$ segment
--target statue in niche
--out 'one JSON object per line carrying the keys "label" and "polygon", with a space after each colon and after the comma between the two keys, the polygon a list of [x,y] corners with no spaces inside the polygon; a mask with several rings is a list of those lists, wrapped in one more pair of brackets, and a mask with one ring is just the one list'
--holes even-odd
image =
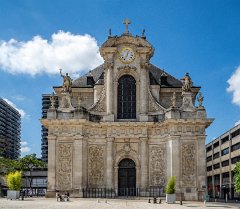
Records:
{"label": "statue in niche", "polygon": [[72,81],[71,77],[70,77],[67,72],[66,75],[63,75],[62,73],[62,69],[60,69],[60,74],[63,79],[62,92],[63,93],[71,93]]}
{"label": "statue in niche", "polygon": [[199,92],[199,94],[197,98],[199,105],[199,107],[202,107],[202,105],[204,98],[201,92]]}
{"label": "statue in niche", "polygon": [[186,73],[184,77],[181,79],[183,82],[182,90],[185,92],[191,92],[191,89],[193,85],[193,83],[189,75],[189,73]]}

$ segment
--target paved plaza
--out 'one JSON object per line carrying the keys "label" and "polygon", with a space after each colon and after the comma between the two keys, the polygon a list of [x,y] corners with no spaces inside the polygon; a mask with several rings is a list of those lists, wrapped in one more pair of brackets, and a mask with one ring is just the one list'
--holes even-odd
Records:
{"label": "paved plaza", "polygon": [[89,199],[73,198],[68,202],[58,202],[53,198],[28,198],[23,201],[19,200],[8,200],[5,198],[0,198],[0,209],[109,209],[167,209],[184,209],[195,208],[200,209],[204,208],[215,209],[222,209],[226,208],[239,209],[240,204],[234,204],[228,203],[230,204],[220,203],[208,203],[205,205],[201,202],[183,202],[183,205],[180,205],[179,202],[176,204],[167,204],[164,202],[161,204],[154,204],[150,203],[146,200],[139,200],[111,199],[106,201],[105,199]]}

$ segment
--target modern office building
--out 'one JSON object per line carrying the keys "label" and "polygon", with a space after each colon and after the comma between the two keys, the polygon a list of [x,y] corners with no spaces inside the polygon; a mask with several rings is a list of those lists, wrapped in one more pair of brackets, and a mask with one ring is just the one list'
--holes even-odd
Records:
{"label": "modern office building", "polygon": [[20,145],[21,125],[21,116],[19,112],[5,101],[4,99],[0,98],[0,156],[9,158],[11,159],[15,159],[19,158],[20,154]]}
{"label": "modern office building", "polygon": [[218,198],[225,198],[227,194],[227,196],[232,199],[240,196],[234,192],[234,172],[235,164],[240,161],[240,124],[234,127],[211,142],[206,145],[206,152],[207,174],[207,178],[208,192],[211,197]]}
{"label": "modern office building", "polygon": [[[42,130],[41,129],[42,136],[41,134],[42,139],[41,140],[41,149],[42,161],[46,162],[47,164],[48,160],[48,143],[47,139],[48,133],[48,129],[43,126],[41,126]],[[50,99],[51,94],[42,94],[42,118],[47,118],[47,112],[51,104]],[[55,100],[56,102],[56,107],[58,107],[58,101],[57,96]]]}

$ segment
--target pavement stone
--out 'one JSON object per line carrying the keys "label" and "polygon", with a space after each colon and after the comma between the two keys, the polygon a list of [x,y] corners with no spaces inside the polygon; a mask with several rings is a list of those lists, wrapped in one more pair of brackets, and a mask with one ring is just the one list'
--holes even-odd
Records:
{"label": "pavement stone", "polygon": [[164,200],[162,204],[158,204],[148,203],[147,199],[136,200],[116,199],[89,199],[75,198],[71,198],[69,202],[57,202],[55,198],[25,198],[25,200],[8,200],[5,198],[0,198],[0,209],[187,209],[191,208],[202,209],[224,209],[228,208],[233,209],[239,209],[240,204],[232,203],[211,203],[207,202],[205,206],[203,202],[183,202],[183,205],[180,205],[178,201],[176,204],[166,204]]}

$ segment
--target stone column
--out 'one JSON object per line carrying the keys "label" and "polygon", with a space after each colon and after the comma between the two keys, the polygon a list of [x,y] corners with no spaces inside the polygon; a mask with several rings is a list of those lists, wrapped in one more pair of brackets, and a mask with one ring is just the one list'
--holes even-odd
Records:
{"label": "stone column", "polygon": [[112,114],[113,112],[113,75],[112,77],[113,72],[112,72],[113,70],[111,66],[109,66],[107,70],[106,81],[106,100],[107,114]]}
{"label": "stone column", "polygon": [[88,145],[87,138],[83,138],[82,141],[82,154],[83,152],[82,159],[82,167],[83,165],[82,174],[83,172],[82,176],[83,174],[82,181],[82,187],[85,188],[87,187],[88,175]]}
{"label": "stone column", "polygon": [[75,136],[74,138],[73,155],[73,186],[74,192],[73,190],[73,195],[79,196],[79,193],[81,197],[82,184],[83,170],[82,172],[83,154],[82,142],[83,138],[82,136]]}
{"label": "stone column", "polygon": [[139,100],[140,106],[140,114],[145,115],[147,112],[147,101],[148,103],[147,95],[148,91],[147,93],[148,88],[147,83],[147,75],[146,71],[148,71],[144,68],[141,68],[140,73],[140,102]]}
{"label": "stone column", "polygon": [[46,197],[55,197],[56,183],[56,138],[58,137],[49,135],[48,138],[48,184]]}
{"label": "stone column", "polygon": [[147,188],[148,186],[148,143],[147,145],[148,138],[144,137],[145,138],[140,138],[141,142],[141,151],[140,149],[141,157],[141,184],[140,184],[142,188]]}
{"label": "stone column", "polygon": [[106,164],[107,169],[106,170],[106,182],[107,188],[114,188],[113,181],[113,144],[114,138],[108,138],[107,141],[107,149],[106,162],[107,166]]}

